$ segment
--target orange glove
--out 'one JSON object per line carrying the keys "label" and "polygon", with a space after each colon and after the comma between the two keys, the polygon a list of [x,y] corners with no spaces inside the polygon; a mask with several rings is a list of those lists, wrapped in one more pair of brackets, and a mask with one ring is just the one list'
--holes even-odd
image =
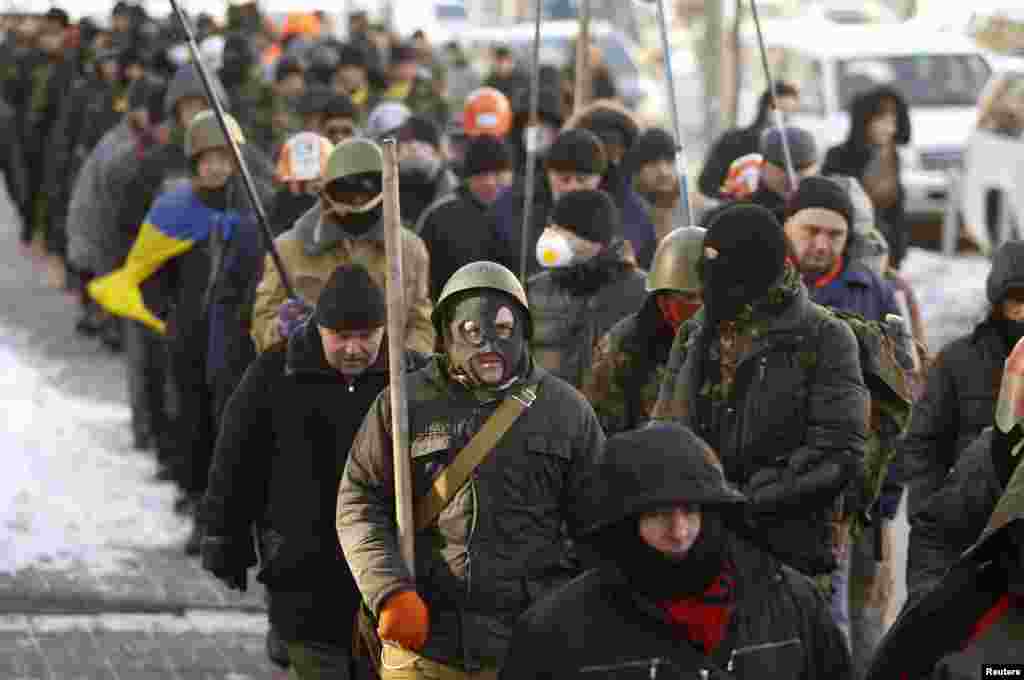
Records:
{"label": "orange glove", "polygon": [[378,634],[382,640],[396,643],[409,651],[418,651],[425,645],[429,631],[429,614],[426,604],[414,590],[405,590],[392,595],[386,600],[379,617]]}

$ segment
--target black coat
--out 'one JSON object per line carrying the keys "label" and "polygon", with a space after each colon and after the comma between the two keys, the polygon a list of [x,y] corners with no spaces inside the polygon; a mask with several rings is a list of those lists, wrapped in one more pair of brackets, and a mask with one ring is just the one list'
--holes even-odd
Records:
{"label": "black coat", "polygon": [[[802,284],[792,302],[766,323],[749,350],[739,357],[730,401],[724,405],[717,428],[701,406],[703,357],[700,348],[707,346],[709,328],[696,316],[683,325],[674,342],[654,417],[671,419],[691,428],[718,451],[729,482],[744,490],[756,473],[775,471],[792,479],[790,491],[776,516],[759,520],[754,530],[758,544],[806,574],[830,573],[836,565],[831,548],[830,516],[842,488],[860,478],[867,439],[869,394],[864,384],[856,337],[846,323],[810,301]],[[835,464],[842,470],[829,484],[818,481],[817,473]]]}
{"label": "black coat", "polygon": [[445,283],[456,270],[468,263],[483,260],[499,261],[500,255],[490,223],[487,218],[487,207],[477,200],[467,186],[462,185],[456,191],[441,198],[425,211],[421,217],[419,235],[423,240],[430,257],[430,295],[433,300],[437,300]]}
{"label": "black coat", "polygon": [[[697,678],[700,670],[709,670],[709,679],[723,678],[722,670],[738,680],[753,678],[779,678],[806,680],[843,680],[850,677],[850,657],[841,633],[832,620],[824,600],[811,581],[736,538],[730,541],[729,553],[737,571],[737,605],[725,638],[710,660],[676,635],[661,610],[630,590],[615,567],[604,567],[588,572],[533,606],[519,621],[506,662],[499,677],[503,680],[529,680],[581,678]],[[624,664],[627,668],[606,672],[586,672],[585,668]],[[648,675],[652,663],[660,663],[655,675]]]}
{"label": "black coat", "polygon": [[901,480],[909,484],[908,511],[912,517],[940,484],[961,453],[993,420],[1005,362],[1010,350],[995,322],[983,322],[971,333],[952,342],[941,351],[929,372],[923,395],[915,402],[907,431],[898,448],[897,459]]}
{"label": "black coat", "polygon": [[992,430],[987,430],[966,448],[942,485],[912,518],[908,552],[907,577],[908,602],[913,603],[939,583],[944,575],[957,561],[962,553],[977,541],[985,528],[991,514],[1004,490],[1002,482],[998,479],[990,453]]}
{"label": "black coat", "polygon": [[[200,520],[208,535],[244,539],[256,524],[259,532],[262,558],[258,577],[272,593],[270,619],[284,639],[346,644],[351,640],[351,625],[360,596],[339,548],[334,526],[338,487],[351,444],[367,411],[387,382],[386,362],[381,354],[377,363],[348,385],[326,361],[316,326],[310,323],[283,346],[264,352],[250,367],[225,410],[210,473],[209,486],[201,508]],[[422,356],[409,352],[405,355],[412,369],[425,363]]]}

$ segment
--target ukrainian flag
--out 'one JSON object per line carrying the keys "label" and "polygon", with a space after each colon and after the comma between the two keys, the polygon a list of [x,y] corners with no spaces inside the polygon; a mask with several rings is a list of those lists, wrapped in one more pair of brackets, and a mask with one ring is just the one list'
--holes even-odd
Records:
{"label": "ukrainian flag", "polygon": [[95,301],[112,314],[137,320],[164,335],[167,325],[145,306],[140,285],[168,261],[190,250],[196,242],[201,242],[208,238],[213,228],[223,228],[225,241],[230,239],[232,229],[240,218],[234,210],[227,213],[213,209],[203,204],[195,194],[189,183],[161,195],[149,210],[124,264],[118,269],[94,280],[87,287],[88,293]]}

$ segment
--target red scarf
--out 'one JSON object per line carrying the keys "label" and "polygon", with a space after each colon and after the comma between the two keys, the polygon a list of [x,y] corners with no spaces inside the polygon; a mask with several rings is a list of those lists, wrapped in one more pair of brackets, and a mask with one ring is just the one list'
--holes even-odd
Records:
{"label": "red scarf", "polygon": [[836,260],[834,265],[831,270],[822,275],[821,277],[815,280],[813,284],[815,288],[824,288],[834,281],[840,274],[842,272],[844,261],[843,257],[836,258]]}
{"label": "red scarf", "polygon": [[674,626],[681,629],[682,634],[691,641],[699,645],[706,655],[711,655],[724,639],[729,621],[735,608],[735,581],[733,565],[727,563],[721,573],[701,595],[689,598],[659,602],[658,606],[666,613]]}

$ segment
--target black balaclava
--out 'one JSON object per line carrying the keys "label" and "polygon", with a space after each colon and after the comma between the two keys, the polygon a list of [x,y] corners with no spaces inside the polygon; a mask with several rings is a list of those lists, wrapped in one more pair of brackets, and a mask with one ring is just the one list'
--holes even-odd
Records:
{"label": "black balaclava", "polygon": [[639,535],[639,518],[631,518],[608,530],[600,539],[600,551],[618,566],[633,589],[656,602],[692,597],[703,593],[721,572],[726,556],[726,527],[717,512],[705,510],[702,514],[700,532],[684,559],[673,559],[647,544]]}
{"label": "black balaclava", "polygon": [[[527,323],[523,310],[510,296],[501,292],[484,289],[469,292],[452,303],[446,317],[444,332],[446,353],[453,378],[472,388],[501,389],[509,384],[522,374],[526,365],[527,353],[526,331]],[[503,375],[499,385],[486,384],[479,380],[472,367],[471,360],[475,356],[493,352],[501,357],[503,364]],[[510,314],[516,325],[510,338],[500,338],[497,333],[496,324],[499,314],[506,316]],[[480,330],[480,338],[475,342],[460,330],[465,322],[475,322]],[[457,325],[454,334],[451,329],[453,322]]]}
{"label": "black balaclava", "polygon": [[764,296],[782,277],[785,271],[786,243],[782,226],[770,211],[758,205],[747,203],[730,204],[716,213],[709,220],[704,253],[700,263],[701,273],[704,284],[704,306],[710,323],[734,320],[741,310]]}
{"label": "black balaclava", "polygon": [[247,39],[241,35],[234,34],[226,37],[222,55],[222,66],[220,70],[221,79],[226,84],[230,86],[238,85],[244,81],[255,62],[252,50]]}
{"label": "black balaclava", "polygon": [[[333,214],[332,218],[343,231],[352,236],[358,237],[362,236],[379,224],[383,217],[383,201],[379,201],[375,206],[370,209],[360,212],[350,210],[343,215]],[[348,176],[334,180],[331,184],[339,191],[360,191],[378,197],[382,191],[382,177],[380,173],[369,172]],[[329,201],[324,201],[326,209],[333,210],[333,205]]]}

